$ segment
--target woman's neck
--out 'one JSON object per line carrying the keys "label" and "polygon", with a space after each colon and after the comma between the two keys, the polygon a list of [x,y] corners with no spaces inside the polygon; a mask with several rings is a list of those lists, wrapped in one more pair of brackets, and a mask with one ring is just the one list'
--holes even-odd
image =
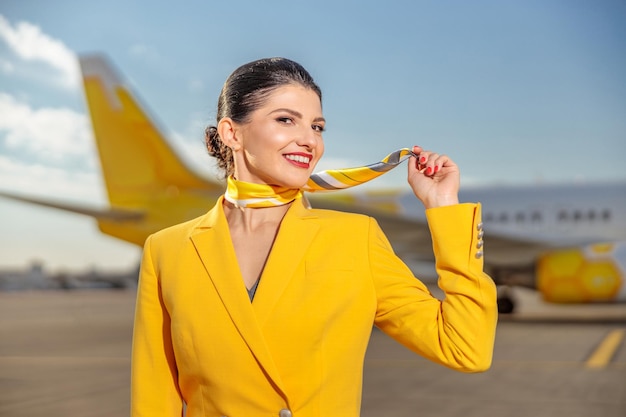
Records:
{"label": "woman's neck", "polygon": [[230,228],[237,228],[247,233],[256,231],[263,227],[272,226],[278,226],[286,213],[293,202],[279,206],[260,208],[241,208],[224,199],[223,204],[224,212]]}

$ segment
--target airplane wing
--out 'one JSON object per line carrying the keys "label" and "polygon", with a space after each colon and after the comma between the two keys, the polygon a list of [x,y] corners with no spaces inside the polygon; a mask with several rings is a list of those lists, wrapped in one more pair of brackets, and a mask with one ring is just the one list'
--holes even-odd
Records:
{"label": "airplane wing", "polygon": [[[364,214],[375,218],[389,239],[395,251],[401,258],[416,261],[434,261],[431,236],[422,207],[415,197],[410,193],[399,191],[390,191],[384,192],[376,191],[371,192],[320,194],[314,194],[309,197],[311,204],[317,208],[322,208]],[[544,241],[494,232],[485,235],[485,264],[490,265],[525,265],[532,262],[543,251],[549,247]]]}
{"label": "airplane wing", "polygon": [[139,221],[144,217],[145,213],[139,210],[119,209],[115,208],[103,209],[94,208],[56,201],[49,200],[32,197],[26,197],[21,195],[0,191],[0,196],[14,200],[62,210],[93,217],[99,220],[116,221]]}

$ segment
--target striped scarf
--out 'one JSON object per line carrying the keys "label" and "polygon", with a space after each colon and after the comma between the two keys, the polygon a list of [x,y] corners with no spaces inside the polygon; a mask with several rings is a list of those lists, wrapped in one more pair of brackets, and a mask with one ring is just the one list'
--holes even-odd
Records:
{"label": "striped scarf", "polygon": [[250,183],[236,180],[231,176],[227,178],[227,188],[224,198],[236,206],[242,208],[246,207],[253,208],[273,207],[287,204],[303,196],[303,192],[328,191],[346,189],[369,181],[391,170],[412,155],[416,156],[409,148],[402,148],[390,154],[378,162],[365,166],[333,170],[327,170],[312,174],[303,189],[296,189],[265,184]]}

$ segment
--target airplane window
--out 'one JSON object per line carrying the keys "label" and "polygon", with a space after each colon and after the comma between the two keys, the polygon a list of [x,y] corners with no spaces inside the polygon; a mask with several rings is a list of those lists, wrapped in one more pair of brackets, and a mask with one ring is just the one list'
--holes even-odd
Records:
{"label": "airplane window", "polygon": [[532,222],[540,222],[541,220],[541,213],[538,211],[533,211],[531,217]]}
{"label": "airplane window", "polygon": [[597,213],[593,210],[590,210],[588,213],[588,217],[590,221],[591,221],[595,220],[596,214]]}
{"label": "airplane window", "polygon": [[518,212],[516,215],[516,222],[519,223],[524,222],[525,220],[525,214],[522,212]]}
{"label": "airplane window", "polygon": [[573,217],[574,221],[578,222],[579,221],[582,219],[582,213],[580,211],[576,210],[575,209]]}
{"label": "airplane window", "polygon": [[485,214],[484,221],[487,222],[492,222],[493,220],[493,214],[489,212]]}
{"label": "airplane window", "polygon": [[602,212],[602,218],[605,222],[606,221],[610,220],[611,216],[611,214],[610,210],[606,209],[605,208]]}
{"label": "airplane window", "polygon": [[567,220],[567,212],[564,210],[560,210],[558,214],[558,220],[561,221]]}
{"label": "airplane window", "polygon": [[508,218],[507,213],[501,213],[499,217],[499,221],[503,223],[508,221]]}

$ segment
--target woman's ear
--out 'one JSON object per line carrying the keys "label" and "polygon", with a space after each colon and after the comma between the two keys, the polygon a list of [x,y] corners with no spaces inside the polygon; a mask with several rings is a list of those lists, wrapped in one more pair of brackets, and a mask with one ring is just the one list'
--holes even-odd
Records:
{"label": "woman's ear", "polygon": [[239,149],[242,146],[237,135],[237,127],[235,123],[232,119],[228,117],[223,117],[219,122],[217,127],[218,133],[223,143],[234,151]]}

